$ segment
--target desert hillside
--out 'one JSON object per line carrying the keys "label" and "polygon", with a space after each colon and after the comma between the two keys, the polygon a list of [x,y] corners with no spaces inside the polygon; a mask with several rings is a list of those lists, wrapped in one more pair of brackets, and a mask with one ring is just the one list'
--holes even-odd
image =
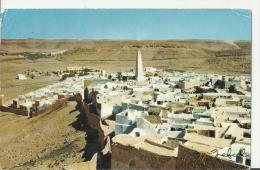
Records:
{"label": "desert hillside", "polygon": [[[162,68],[166,68],[170,67],[178,70],[216,73],[231,74],[251,74],[251,42],[245,41],[220,41],[198,40],[189,40],[147,41],[119,41],[101,40],[97,41],[77,40],[46,40],[28,39],[26,40],[2,40],[0,53],[1,69],[2,93],[8,94],[7,99],[13,98],[15,95],[35,89],[57,81],[58,80],[53,78],[47,79],[42,79],[28,80],[21,82],[15,80],[16,74],[24,72],[28,69],[32,69],[40,71],[45,71],[64,70],[66,66],[77,65],[85,66],[91,68],[105,69],[107,71],[121,71],[133,68],[135,64],[136,51],[140,47],[143,58],[143,64],[146,66],[153,66]],[[48,54],[52,52],[62,52],[54,56]]]}
{"label": "desert hillside", "polygon": [[1,168],[14,169],[62,169],[62,167],[73,163],[85,160],[85,155],[86,139],[85,141],[86,133],[84,129],[83,118],[75,108],[76,103],[71,102],[66,106],[59,110],[29,119],[23,116],[19,116],[12,113],[1,112],[0,119],[0,164]]}
{"label": "desert hillside", "polygon": [[67,64],[76,63],[83,65],[98,67],[103,67],[109,70],[112,69],[118,69],[129,68],[134,66],[135,55],[137,48],[141,48],[145,66],[172,67],[178,69],[203,71],[207,71],[233,73],[250,73],[251,67],[251,43],[246,41],[202,41],[197,40],[181,41],[107,41],[109,40],[99,41],[61,40],[2,40],[1,55],[9,55],[13,56],[20,55],[24,52],[45,52],[57,50],[67,50],[67,51],[55,59]]}

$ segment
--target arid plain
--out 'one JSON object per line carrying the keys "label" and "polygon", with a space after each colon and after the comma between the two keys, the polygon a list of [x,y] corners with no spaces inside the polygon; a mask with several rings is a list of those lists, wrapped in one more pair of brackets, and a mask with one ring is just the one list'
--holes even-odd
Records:
{"label": "arid plain", "polygon": [[[121,71],[133,68],[135,63],[135,55],[137,48],[141,48],[144,62],[144,66],[153,66],[163,68],[172,68],[178,70],[229,74],[250,74],[251,70],[251,42],[245,41],[206,41],[201,40],[171,41],[114,41],[102,40],[96,41],[70,40],[30,40],[2,40],[0,53],[1,69],[1,90],[5,95],[6,100],[12,99],[17,95],[39,88],[58,81],[57,78],[49,77],[30,79],[19,81],[15,80],[16,75],[30,69],[47,72],[65,70],[67,66],[85,66],[89,68],[94,68],[103,69],[107,71]],[[65,52],[54,57],[37,55],[42,53],[47,52],[58,51],[63,49]],[[23,55],[29,53],[37,54],[34,56]]]}
{"label": "arid plain", "polygon": [[[16,75],[30,70],[34,70],[45,73],[65,70],[67,66],[84,66],[88,68],[92,68],[103,69],[107,71],[120,71],[132,69],[135,64],[136,51],[139,47],[142,52],[144,66],[150,66],[164,68],[172,68],[177,70],[203,72],[204,73],[219,73],[232,75],[245,74],[250,75],[251,71],[251,42],[245,41],[215,41],[203,40],[135,41],[116,41],[104,40],[94,41],[72,40],[39,40],[30,39],[26,40],[1,40],[0,60],[1,94],[5,94],[5,101],[11,100],[18,95],[26,93],[59,81],[58,76],[41,76],[24,80],[16,80]],[[9,113],[0,113],[0,165],[9,168],[25,169],[34,167],[43,169],[54,168],[58,169],[62,166],[77,161],[81,161],[84,147],[86,142],[84,138],[85,133],[72,127],[79,115],[78,111],[73,112],[74,107],[74,103],[69,103],[66,107],[52,114],[43,115],[29,119]],[[42,55],[44,53],[63,51],[63,53],[55,55]],[[63,149],[69,145],[74,152]],[[56,127],[46,133],[50,125]]]}

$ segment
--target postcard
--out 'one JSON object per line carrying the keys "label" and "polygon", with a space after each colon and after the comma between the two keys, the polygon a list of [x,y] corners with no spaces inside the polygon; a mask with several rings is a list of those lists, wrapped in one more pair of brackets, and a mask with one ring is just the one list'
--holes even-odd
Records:
{"label": "postcard", "polygon": [[158,9],[136,8],[102,9],[86,8],[84,9],[6,9],[1,14],[1,38],[0,61],[1,68],[0,115],[0,169],[62,169],[67,170],[92,169],[177,169],[249,169],[251,165],[251,128],[252,44],[252,11],[248,9]]}

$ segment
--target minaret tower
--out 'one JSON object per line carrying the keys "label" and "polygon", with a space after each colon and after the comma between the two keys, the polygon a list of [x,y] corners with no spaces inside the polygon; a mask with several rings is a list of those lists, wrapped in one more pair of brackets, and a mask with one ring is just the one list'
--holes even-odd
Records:
{"label": "minaret tower", "polygon": [[144,79],[143,70],[142,57],[140,49],[139,48],[136,56],[136,70],[135,74],[137,82],[138,81],[143,81]]}

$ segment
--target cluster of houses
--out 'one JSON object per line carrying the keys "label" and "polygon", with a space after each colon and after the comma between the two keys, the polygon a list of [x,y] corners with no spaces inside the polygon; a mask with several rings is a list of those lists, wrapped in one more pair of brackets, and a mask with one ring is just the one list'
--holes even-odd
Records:
{"label": "cluster of houses", "polygon": [[98,74],[90,74],[90,75],[74,77],[70,77],[65,80],[39,89],[28,93],[27,94],[19,95],[11,101],[8,104],[4,103],[4,98],[3,94],[1,98],[2,102],[1,106],[1,110],[4,111],[14,112],[14,113],[31,117],[45,111],[46,110],[50,110],[49,108],[53,107],[56,103],[57,106],[57,101],[65,99],[67,100],[72,99],[74,98],[76,94],[81,94],[83,97],[83,92],[82,90],[84,86],[83,84],[83,80],[86,79],[96,79],[98,78]]}
{"label": "cluster of houses", "polygon": [[[251,84],[250,77],[246,76],[226,76],[214,74],[202,74],[191,72],[167,71],[150,67],[143,69],[145,72],[137,74],[138,70],[120,73],[124,78],[117,76],[117,72],[106,76],[111,80],[93,82],[84,87],[88,92],[92,89],[92,93],[96,92],[96,99],[90,103],[96,105],[96,109],[91,111],[103,120],[109,119],[115,121],[114,126],[115,135],[112,139],[111,164],[112,169],[129,168],[133,166],[136,168],[143,168],[150,163],[141,157],[131,157],[128,161],[115,154],[126,152],[131,148],[135,148],[136,152],[134,155],[142,155],[145,149],[140,146],[147,142],[150,147],[146,147],[145,150],[158,156],[161,149],[176,158],[172,163],[172,168],[181,167],[178,163],[178,149],[181,146],[217,159],[228,161],[227,165],[223,164],[224,168],[232,168],[233,165],[241,165],[242,169],[246,169],[250,166],[251,116]],[[179,149],[179,153],[184,149]],[[132,79],[135,74],[135,80]]]}
{"label": "cluster of houses", "polygon": [[82,84],[82,80],[74,78],[70,78],[62,82],[59,82],[37,90],[23,95],[19,95],[17,98],[13,99],[12,103],[10,103],[9,107],[26,111],[28,112],[28,116],[31,112],[36,112],[36,113],[46,109],[53,105],[58,99],[66,98],[74,96],[76,93],[80,93],[83,85]]}
{"label": "cluster of houses", "polygon": [[[232,168],[246,169],[250,166],[251,126],[251,80],[249,76],[235,76],[212,74],[203,74],[191,72],[183,72],[171,70],[164,70],[151,67],[143,68],[140,50],[137,54],[136,70],[125,72],[106,74],[102,71],[82,76],[70,77],[65,80],[30,93],[18,96],[8,107],[23,109],[28,111],[33,110],[37,111],[42,110],[61,98],[73,96],[80,93],[83,98],[83,106],[87,106],[87,116],[96,115],[92,118],[88,117],[89,125],[94,124],[93,120],[98,119],[93,126],[99,128],[99,133],[104,136],[107,127],[110,136],[103,141],[107,142],[101,145],[111,154],[110,165],[111,169],[147,168],[156,169],[160,168],[169,169],[197,169],[205,167],[211,169],[221,168],[226,169]],[[203,153],[204,157],[198,156]]]}

